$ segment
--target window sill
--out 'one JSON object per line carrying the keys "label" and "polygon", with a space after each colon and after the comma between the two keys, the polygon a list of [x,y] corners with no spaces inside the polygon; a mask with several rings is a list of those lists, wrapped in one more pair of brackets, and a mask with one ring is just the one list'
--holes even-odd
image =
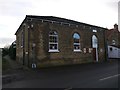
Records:
{"label": "window sill", "polygon": [[74,52],[82,52],[82,50],[74,50]]}
{"label": "window sill", "polygon": [[47,52],[59,52],[59,50],[50,50]]}

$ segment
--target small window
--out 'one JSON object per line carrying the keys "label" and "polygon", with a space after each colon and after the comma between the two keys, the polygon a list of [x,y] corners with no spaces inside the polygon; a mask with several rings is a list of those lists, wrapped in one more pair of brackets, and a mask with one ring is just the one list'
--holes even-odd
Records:
{"label": "small window", "polygon": [[94,29],[93,32],[97,32],[98,31]]}
{"label": "small window", "polygon": [[50,31],[49,34],[49,52],[58,52],[58,35],[56,31]]}
{"label": "small window", "polygon": [[74,51],[81,51],[80,46],[80,35],[78,33],[74,33],[73,37],[74,43]]}

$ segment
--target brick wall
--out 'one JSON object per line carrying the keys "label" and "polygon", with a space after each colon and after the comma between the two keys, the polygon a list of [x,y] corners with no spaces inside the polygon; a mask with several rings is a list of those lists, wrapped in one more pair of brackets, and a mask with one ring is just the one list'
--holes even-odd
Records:
{"label": "brick wall", "polygon": [[[104,30],[100,28],[92,27],[86,25],[82,25],[82,24],[77,27],[74,25],[70,25],[70,26],[67,24],[65,25],[57,23],[43,22],[35,20],[32,20],[31,23],[26,22],[26,25],[23,30],[24,30],[24,49],[17,45],[16,47],[17,47],[16,55],[18,60],[22,60],[23,56],[25,53],[24,61],[25,59],[25,65],[29,65],[30,66],[33,62],[37,63],[38,67],[54,66],[59,65],[71,64],[75,64],[84,63],[93,62],[93,55],[92,50],[90,54],[89,52],[89,47],[91,50],[92,46],[92,35],[96,35],[96,36],[98,39],[98,55],[99,61],[101,61],[105,60],[105,51],[104,34]],[[58,35],[58,48],[59,52],[48,52],[49,50],[49,32],[51,30],[53,30],[57,31]],[[73,35],[76,31],[80,36],[81,52],[74,52],[73,49]],[[19,31],[16,36],[17,40],[17,44],[18,42],[19,37],[20,38],[22,30],[19,30]],[[97,30],[97,33],[93,32],[93,29]],[[84,53],[84,48],[86,48],[86,53]],[[20,43],[21,43],[20,39],[19,42]],[[35,45],[35,46],[33,45],[34,43]],[[21,28],[23,28],[22,26]],[[22,53],[24,52],[24,54]]]}

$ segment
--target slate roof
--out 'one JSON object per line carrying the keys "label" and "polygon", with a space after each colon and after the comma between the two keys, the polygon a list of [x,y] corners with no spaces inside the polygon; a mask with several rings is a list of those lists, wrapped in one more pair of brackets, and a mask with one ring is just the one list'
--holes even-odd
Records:
{"label": "slate roof", "polygon": [[[106,29],[107,31],[107,28],[105,28],[98,26],[88,24],[80,22],[77,21],[64,18],[52,16],[40,16],[30,15],[26,15],[26,16],[23,22],[21,23],[25,22],[25,20],[30,18],[32,19],[36,19],[40,20],[38,19],[45,20],[54,21],[62,23],[67,23],[77,25],[84,25],[97,28]],[[15,34],[15,36],[21,26],[23,24],[21,24]]]}
{"label": "slate roof", "polygon": [[120,45],[107,45],[110,46],[114,46],[112,47],[120,48]]}
{"label": "slate roof", "polygon": [[106,30],[106,34],[107,38],[110,38],[112,34],[113,35],[114,33],[118,33],[119,36],[120,34],[120,32],[117,28],[117,30],[113,28],[113,29]]}
{"label": "slate roof", "polygon": [[59,17],[51,16],[40,16],[30,15],[26,15],[26,17],[30,18],[34,18],[39,19],[48,20],[60,22],[66,23],[79,25],[82,24],[89,26],[101,28],[105,29],[107,29],[99,26],[92,25],[85,23],[80,22],[73,20]]}

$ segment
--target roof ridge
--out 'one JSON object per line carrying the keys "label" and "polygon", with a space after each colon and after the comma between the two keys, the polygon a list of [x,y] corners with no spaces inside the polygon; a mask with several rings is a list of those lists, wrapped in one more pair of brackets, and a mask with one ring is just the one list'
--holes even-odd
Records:
{"label": "roof ridge", "polygon": [[54,16],[45,16],[31,15],[26,15],[26,17],[37,18],[49,20],[57,21],[62,22],[66,22],[72,24],[82,24],[90,26],[102,28],[106,29],[108,29],[100,26],[98,26],[89,24],[81,22],[74,20],[60,17]]}

